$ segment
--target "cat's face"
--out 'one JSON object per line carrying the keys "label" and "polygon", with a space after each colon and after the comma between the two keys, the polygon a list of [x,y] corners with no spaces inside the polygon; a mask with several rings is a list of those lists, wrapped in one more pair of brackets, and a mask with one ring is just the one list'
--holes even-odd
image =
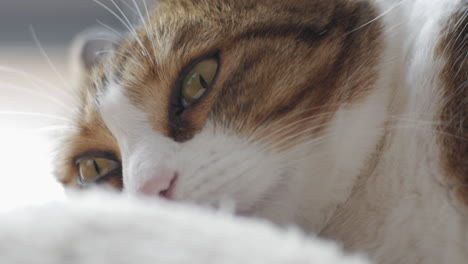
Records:
{"label": "cat's face", "polygon": [[382,93],[374,88],[379,78],[377,70],[382,47],[380,27],[377,22],[361,27],[377,15],[368,3],[357,1],[188,1],[163,1],[149,14],[150,19],[119,41],[114,51],[87,70],[79,86],[80,104],[78,114],[72,118],[76,132],[67,135],[59,154],[56,176],[66,185],[84,187],[97,184],[109,184],[126,192],[166,197],[178,201],[188,201],[217,207],[221,201],[234,200],[237,213],[264,216],[278,222],[288,222],[301,217],[300,211],[308,206],[327,211],[330,202],[344,199],[377,140],[384,110]]}

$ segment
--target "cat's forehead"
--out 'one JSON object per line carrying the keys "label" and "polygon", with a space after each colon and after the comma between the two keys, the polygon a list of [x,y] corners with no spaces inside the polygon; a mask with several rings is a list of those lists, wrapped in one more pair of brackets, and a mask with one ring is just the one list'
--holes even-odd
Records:
{"label": "cat's forehead", "polygon": [[[212,118],[223,119],[231,123],[247,112],[253,113],[252,125],[273,111],[283,113],[275,118],[290,114],[292,104],[297,112],[312,107],[319,107],[319,103],[332,102],[346,90],[350,98],[358,97],[365,89],[354,90],[352,82],[347,82],[346,86],[337,84],[347,78],[346,73],[358,69],[364,72],[370,67],[361,64],[362,56],[368,57],[368,62],[374,61],[379,48],[378,37],[379,25],[375,23],[351,35],[345,35],[347,30],[351,31],[376,15],[370,5],[352,4],[346,1],[315,1],[307,5],[298,0],[288,4],[273,0],[268,6],[262,1],[164,1],[136,31],[129,32],[126,38],[122,39],[112,55],[95,68],[92,77],[92,84],[87,90],[92,101],[81,106],[94,108],[99,115],[102,99],[116,94],[113,90],[118,88],[120,96],[125,96],[131,106],[147,114],[153,129],[169,137],[172,123],[187,123],[190,133],[201,128],[210,110]],[[220,52],[220,75],[217,82],[216,92],[211,92],[205,102],[184,121],[174,122],[169,115],[170,100],[176,82],[184,68],[199,57]],[[349,63],[334,64],[340,54],[349,58]],[[359,20],[345,15],[350,13],[361,13]],[[364,50],[361,44],[365,42],[373,43]],[[368,82],[372,83],[374,78],[369,75]],[[260,100],[269,94],[269,100]],[[305,64],[309,67],[295,67]],[[367,86],[360,82],[360,87]]]}

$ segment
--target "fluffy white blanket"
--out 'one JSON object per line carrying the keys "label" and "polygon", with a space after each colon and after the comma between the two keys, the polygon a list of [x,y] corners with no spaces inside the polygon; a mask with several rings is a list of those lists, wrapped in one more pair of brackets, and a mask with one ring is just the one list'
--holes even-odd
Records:
{"label": "fluffy white blanket", "polygon": [[43,206],[24,208],[0,213],[0,263],[11,264],[21,263],[68,264],[82,263],[91,264],[119,263],[152,264],[187,264],[191,263],[242,264],[252,263],[285,264],[317,263],[324,264],[363,264],[368,263],[359,256],[345,256],[335,244],[308,237],[293,229],[283,230],[261,220],[245,219],[218,212],[214,212],[193,207],[159,201],[146,201],[94,193],[81,197],[72,197],[70,201],[53,203]]}

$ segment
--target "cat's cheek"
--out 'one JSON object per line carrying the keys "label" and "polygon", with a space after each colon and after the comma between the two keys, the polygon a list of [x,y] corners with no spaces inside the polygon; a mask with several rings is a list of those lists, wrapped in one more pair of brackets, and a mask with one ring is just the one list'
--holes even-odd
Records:
{"label": "cat's cheek", "polygon": [[212,124],[208,123],[201,132],[191,140],[181,144],[180,152],[176,155],[176,163],[179,170],[179,177],[174,192],[175,200],[190,201],[215,207],[223,206],[219,203],[227,202],[234,204],[236,211],[248,214],[253,214],[257,211],[256,207],[265,207],[264,203],[268,203],[285,183],[286,168],[281,155],[265,152],[263,147],[237,136],[233,133],[216,127]]}

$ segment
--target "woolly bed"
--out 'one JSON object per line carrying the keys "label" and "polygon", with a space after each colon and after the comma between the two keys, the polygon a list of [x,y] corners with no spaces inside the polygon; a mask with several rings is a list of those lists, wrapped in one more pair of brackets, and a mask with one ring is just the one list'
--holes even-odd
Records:
{"label": "woolly bed", "polygon": [[347,256],[334,243],[308,237],[293,229],[280,229],[264,221],[237,217],[224,213],[210,211],[189,206],[159,201],[152,201],[104,194],[92,193],[84,195],[72,195],[69,201],[56,202],[34,207],[20,208],[0,213],[0,263],[9,264],[23,263],[52,264],[136,263],[140,264],[153,263],[181,264],[192,263],[241,264],[245,263],[292,264],[310,263],[331,264],[364,264],[368,262],[358,256]]}

